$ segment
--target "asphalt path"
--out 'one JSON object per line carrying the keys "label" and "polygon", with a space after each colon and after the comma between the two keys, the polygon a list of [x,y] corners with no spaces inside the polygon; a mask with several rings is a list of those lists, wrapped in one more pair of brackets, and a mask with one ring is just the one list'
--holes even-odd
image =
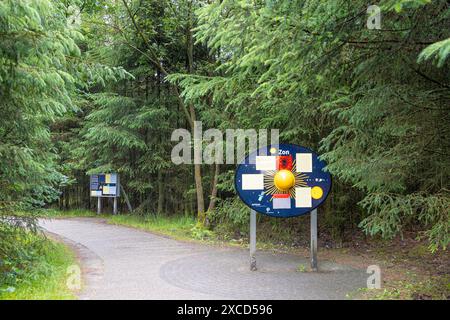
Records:
{"label": "asphalt path", "polygon": [[308,266],[309,260],[293,255],[265,252],[257,252],[258,271],[249,271],[249,250],[235,248],[214,246],[174,240],[163,236],[126,227],[107,224],[104,220],[93,218],[73,218],[65,219],[40,220],[40,225],[46,230],[71,246],[78,254],[83,277],[83,288],[79,295],[80,299],[346,299],[346,294],[366,286],[368,274],[363,270],[320,260],[319,250],[319,272],[301,272],[300,265]]}

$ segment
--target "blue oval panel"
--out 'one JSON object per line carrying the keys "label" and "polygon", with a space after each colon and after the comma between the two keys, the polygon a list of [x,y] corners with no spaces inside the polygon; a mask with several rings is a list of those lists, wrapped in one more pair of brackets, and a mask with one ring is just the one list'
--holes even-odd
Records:
{"label": "blue oval panel", "polygon": [[238,194],[245,204],[256,211],[274,217],[292,217],[306,214],[321,205],[325,200],[331,188],[331,175],[323,169],[327,164],[318,158],[317,154],[308,148],[292,144],[281,144],[264,147],[250,154],[238,167],[235,174],[235,187]]}

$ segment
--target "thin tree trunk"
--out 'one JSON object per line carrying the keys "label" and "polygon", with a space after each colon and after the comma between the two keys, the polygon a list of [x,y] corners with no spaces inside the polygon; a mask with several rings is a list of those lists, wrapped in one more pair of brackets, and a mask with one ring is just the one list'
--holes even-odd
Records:
{"label": "thin tree trunk", "polygon": [[219,172],[220,172],[220,165],[216,163],[215,166],[214,175],[213,179],[212,184],[211,196],[208,208],[208,212],[209,212],[215,209],[215,206],[217,198],[217,194],[218,188],[217,188]]}
{"label": "thin tree trunk", "polygon": [[[195,162],[194,167],[194,174],[196,189],[197,201],[197,205],[198,221],[204,226],[206,217],[205,213],[205,209],[203,189],[201,169],[201,164]],[[186,39],[187,61],[187,70],[189,74],[193,73],[193,47],[192,24],[192,2],[189,2],[188,9],[188,22],[186,28]],[[189,106],[190,115],[192,124],[196,121],[196,115],[194,107],[192,103]],[[201,159],[202,148],[194,148],[194,159]]]}
{"label": "thin tree trunk", "polygon": [[158,172],[158,202],[157,213],[162,215],[164,203],[164,186],[163,175],[160,169]]}
{"label": "thin tree trunk", "polygon": [[215,208],[217,197],[218,188],[217,188],[219,172],[220,172],[220,164],[216,163],[214,167],[214,176],[212,182],[212,187],[209,205],[208,208],[205,218],[205,226],[209,226],[210,220],[209,222],[208,213],[212,212]]}

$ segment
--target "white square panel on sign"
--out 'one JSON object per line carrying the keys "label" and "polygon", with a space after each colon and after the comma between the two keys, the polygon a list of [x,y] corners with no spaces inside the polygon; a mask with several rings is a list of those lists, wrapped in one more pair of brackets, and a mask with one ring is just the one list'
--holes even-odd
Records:
{"label": "white square panel on sign", "polygon": [[264,188],[264,175],[262,174],[243,174],[242,177],[242,189],[245,190],[263,190]]}
{"label": "white square panel on sign", "polygon": [[312,207],[311,188],[309,187],[299,187],[295,188],[295,206],[299,208],[305,208]]}
{"label": "white square panel on sign", "polygon": [[256,156],[256,161],[255,166],[256,164],[256,170],[267,171],[275,171],[276,169],[276,157],[274,156]]}
{"label": "white square panel on sign", "polygon": [[312,172],[312,154],[310,153],[297,153],[296,156],[296,171],[299,172]]}
{"label": "white square panel on sign", "polygon": [[275,198],[274,196],[273,201],[273,209],[291,209],[291,201],[290,197],[288,198]]}

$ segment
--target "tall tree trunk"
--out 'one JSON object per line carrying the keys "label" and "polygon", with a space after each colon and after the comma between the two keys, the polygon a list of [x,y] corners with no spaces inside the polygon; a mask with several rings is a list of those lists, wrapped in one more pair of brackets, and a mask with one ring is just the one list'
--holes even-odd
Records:
{"label": "tall tree trunk", "polygon": [[204,223],[205,221],[205,214],[204,201],[203,188],[202,181],[201,168],[200,164],[195,164],[194,167],[194,174],[196,187],[197,201],[197,209],[199,222]]}
{"label": "tall tree trunk", "polygon": [[[212,188],[211,193],[210,200],[207,212],[208,213],[214,210],[215,208],[217,198],[217,194],[218,188],[217,188],[219,172],[220,172],[220,164],[216,163],[214,166],[214,176],[212,182]],[[206,217],[205,225],[209,225],[209,220],[207,216]]]}
{"label": "tall tree trunk", "polygon": [[220,164],[216,163],[214,166],[214,176],[212,182],[211,196],[208,208],[208,211],[210,211],[214,210],[216,202],[217,197],[217,193],[218,189],[217,188],[219,172],[220,172]]}
{"label": "tall tree trunk", "polygon": [[157,213],[162,215],[164,203],[164,183],[163,178],[164,178],[162,173],[160,169],[158,172],[158,202]]}
{"label": "tall tree trunk", "polygon": [[[201,169],[201,164],[195,162],[194,167],[194,175],[196,188],[197,202],[197,206],[198,222],[204,225],[206,217],[205,213],[205,209]],[[186,29],[186,40],[187,62],[187,70],[189,74],[193,73],[193,46],[192,23],[192,2],[189,2],[188,7],[188,19]],[[191,103],[189,106],[190,115],[192,124],[196,121],[196,115],[194,105]],[[201,159],[202,148],[194,148],[194,159]],[[197,142],[201,147],[201,141]],[[192,126],[192,132],[194,129]]]}

